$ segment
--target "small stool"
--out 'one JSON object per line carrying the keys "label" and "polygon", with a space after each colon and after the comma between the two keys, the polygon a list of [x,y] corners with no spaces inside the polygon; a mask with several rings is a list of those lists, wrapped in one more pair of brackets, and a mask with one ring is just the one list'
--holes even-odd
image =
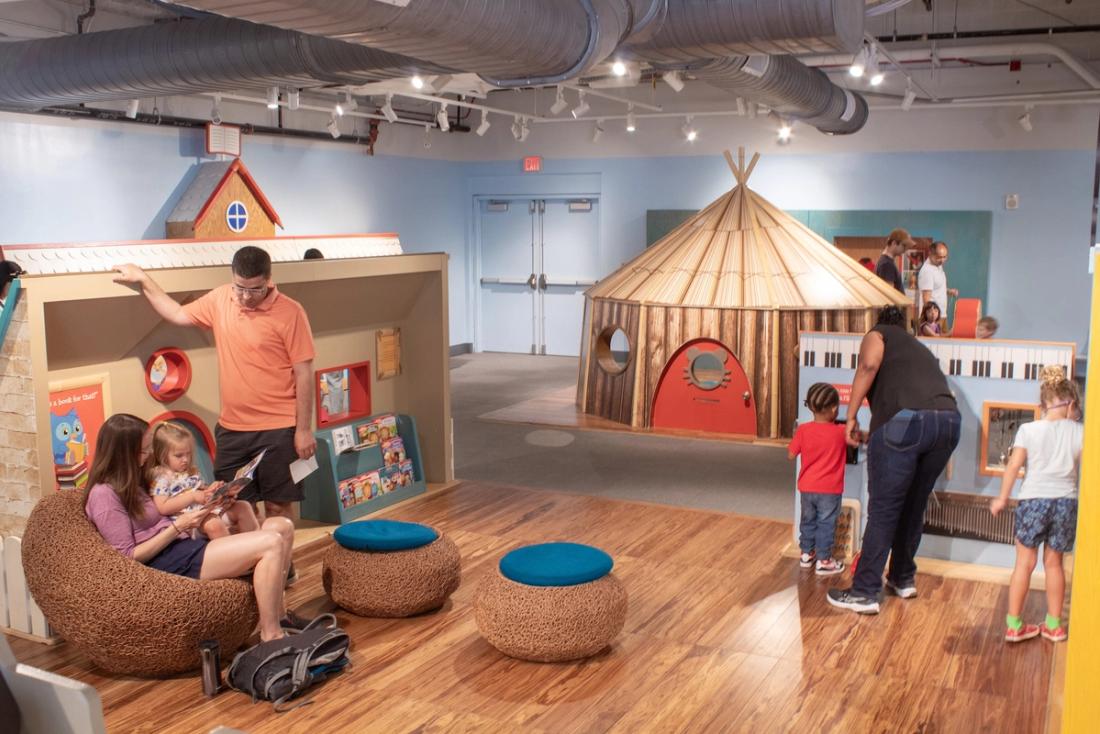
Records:
{"label": "small stool", "polygon": [[405,617],[441,607],[460,584],[460,555],[454,542],[431,527],[414,523],[389,520],[367,520],[342,525],[334,533],[335,544],[324,555],[322,578],[324,589],[338,606],[359,616],[374,617]]}
{"label": "small stool", "polygon": [[614,562],[606,552],[590,546],[572,543],[547,543],[518,548],[501,558],[497,571],[487,574],[480,583],[475,600],[475,617],[481,635],[499,651],[514,658],[542,662],[557,662],[589,657],[604,649],[623,628],[627,607],[627,594],[621,583],[610,573]]}

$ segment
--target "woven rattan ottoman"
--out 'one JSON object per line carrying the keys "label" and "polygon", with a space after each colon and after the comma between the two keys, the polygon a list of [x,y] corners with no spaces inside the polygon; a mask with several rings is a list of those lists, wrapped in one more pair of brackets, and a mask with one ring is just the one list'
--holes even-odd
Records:
{"label": "woven rattan ottoman", "polygon": [[627,609],[627,596],[624,586],[610,573],[614,562],[609,555],[598,548],[572,543],[547,543],[520,548],[504,556],[497,569],[485,576],[479,586],[475,600],[475,616],[481,635],[502,653],[518,659],[542,662],[557,662],[589,657],[606,648],[623,627]]}
{"label": "woven rattan ottoman", "polygon": [[405,617],[440,608],[460,584],[460,555],[454,542],[434,529],[420,524],[389,520],[368,520],[344,524],[333,533],[336,541],[323,558],[322,582],[325,590],[338,606],[357,615],[367,617]]}

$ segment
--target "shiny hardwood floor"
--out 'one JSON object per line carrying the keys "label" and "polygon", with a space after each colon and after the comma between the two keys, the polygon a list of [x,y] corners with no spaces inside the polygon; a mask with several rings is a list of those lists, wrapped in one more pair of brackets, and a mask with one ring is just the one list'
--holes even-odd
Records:
{"label": "shiny hardwood floor", "polygon": [[[284,732],[785,732],[1043,732],[1053,645],[1039,638],[1013,647],[1001,641],[1006,586],[920,575],[917,600],[887,599],[882,614],[868,618],[834,610],[824,602],[824,591],[841,579],[819,579],[779,553],[789,540],[790,525],[771,520],[484,484],[464,483],[386,512],[387,516],[433,524],[454,538],[463,553],[463,584],[442,611],[405,620],[372,620],[337,612],[353,639],[352,668],[315,691],[316,703],[281,715],[232,691],[204,700],[197,675],[154,681],[106,677],[66,644],[53,649],[9,638],[19,660],[94,684],[102,694],[109,732],[204,732],[222,723],[254,734]],[[501,655],[478,636],[471,605],[477,583],[504,552],[525,543],[565,539],[594,544],[609,550],[630,596],[625,630],[605,653],[581,663],[541,664],[520,662]],[[330,539],[299,550],[297,562],[302,579],[291,591],[291,605],[307,615],[331,608],[320,585],[320,558]],[[1040,593],[1032,592],[1025,613],[1036,620],[1044,607]]]}

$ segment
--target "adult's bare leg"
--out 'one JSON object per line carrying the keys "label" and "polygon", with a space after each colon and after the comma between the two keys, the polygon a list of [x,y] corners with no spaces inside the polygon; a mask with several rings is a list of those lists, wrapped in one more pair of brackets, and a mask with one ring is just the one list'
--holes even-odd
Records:
{"label": "adult's bare leg", "polygon": [[267,518],[282,517],[287,519],[293,522],[293,502],[278,502],[270,500],[264,500],[264,513]]}
{"label": "adult's bare leg", "polygon": [[263,522],[262,529],[278,533],[282,543],[285,562],[284,574],[288,572],[292,559],[292,552],[294,536],[294,526],[292,521],[284,517],[269,517]]}
{"label": "adult's bare leg", "polygon": [[283,590],[286,576],[285,543],[282,536],[277,530],[262,530],[254,532],[234,535],[209,541],[207,545],[200,574],[201,579],[235,578],[253,569],[253,587],[260,618],[260,636],[265,641],[283,636],[280,622],[285,613]]}

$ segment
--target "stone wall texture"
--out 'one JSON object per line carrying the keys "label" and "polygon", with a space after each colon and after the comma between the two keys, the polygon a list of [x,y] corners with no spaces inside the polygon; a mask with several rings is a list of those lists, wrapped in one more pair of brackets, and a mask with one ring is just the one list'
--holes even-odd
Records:
{"label": "stone wall texture", "polygon": [[36,422],[30,352],[30,332],[28,324],[26,299],[21,293],[6,336],[0,347],[0,536],[21,536],[27,519],[40,495],[40,473],[37,449]]}

